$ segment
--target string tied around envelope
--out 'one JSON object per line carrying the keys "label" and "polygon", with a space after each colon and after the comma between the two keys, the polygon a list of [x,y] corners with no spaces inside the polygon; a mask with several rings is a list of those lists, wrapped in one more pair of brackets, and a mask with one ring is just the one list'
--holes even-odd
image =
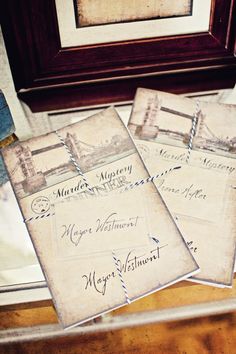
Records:
{"label": "string tied around envelope", "polygon": [[[146,183],[153,182],[153,180],[163,176],[177,169],[181,168],[181,166],[177,166],[169,169],[163,172],[153,176],[150,176],[144,179],[140,179],[140,180],[130,184],[120,191],[123,192],[132,189],[135,187],[142,185]],[[77,170],[79,174],[82,178],[84,182],[87,189],[92,193],[94,193],[93,189],[90,186],[80,167],[74,158],[69,148],[64,140],[58,132],[59,131],[55,131],[56,134],[60,140],[63,146],[64,146],[70,157],[71,162],[73,163]],[[125,295],[126,301],[129,305],[131,303],[125,283],[122,274],[121,270],[119,266],[118,260],[114,251],[113,249],[112,251],[112,255],[118,274]],[[155,242],[157,242],[155,238]]]}
{"label": "string tied around envelope", "polygon": [[84,183],[87,189],[92,193],[93,193],[93,191],[91,187],[89,185],[80,167],[74,157],[68,146],[65,142],[64,140],[58,132],[59,131],[55,131],[55,133],[59,139],[61,143],[65,148],[70,157],[71,162],[73,163],[80,176],[81,176]]}
{"label": "string tied around envelope", "polygon": [[[174,166],[176,167],[172,167],[160,173],[150,177],[148,177],[144,179],[140,179],[140,180],[130,184],[119,191],[121,193],[122,193],[129,190],[134,188],[135,187],[146,184],[146,183],[153,182],[155,179],[162,178],[162,177],[167,175],[175,170],[177,170],[181,168],[181,166]],[[31,217],[27,219],[24,219],[24,222],[29,222],[33,220],[36,220],[46,218],[52,216],[54,216],[54,213],[46,213],[48,214],[44,214]],[[93,194],[94,194],[93,188],[89,187],[89,191]],[[87,181],[83,174],[83,178],[81,175],[82,179]],[[89,186],[88,182],[85,183]]]}
{"label": "string tied around envelope", "polygon": [[[70,160],[73,164],[81,177],[86,187],[93,195],[94,193],[92,186],[91,188],[85,176],[77,162],[74,157],[70,149],[66,143],[63,138],[58,132],[59,131],[55,131],[55,133],[63,146],[66,150],[70,158]],[[140,180],[130,184],[120,191],[123,192],[144,184],[149,182],[153,182],[153,180],[163,176],[177,169],[181,168],[181,166],[176,166],[156,175],[141,179]],[[120,281],[125,295],[126,301],[129,305],[131,303],[125,283],[122,274],[121,270],[119,266],[119,262],[114,251],[115,250],[112,250],[112,254],[113,260],[115,264]],[[29,218],[24,220],[25,222],[29,222],[33,220],[36,220],[46,218],[55,215],[55,213],[46,213],[48,214],[37,215],[39,216]]]}
{"label": "string tied around envelope", "polygon": [[175,166],[153,176],[148,177],[144,179],[140,179],[140,180],[130,184],[120,191],[123,192],[124,192],[134,188],[135,187],[146,184],[147,183],[152,182],[156,179],[160,178],[172,172],[173,171],[181,168],[181,166]]}
{"label": "string tied around envelope", "polygon": [[114,251],[115,250],[112,250],[112,254],[114,262],[115,263],[118,274],[122,287],[123,288],[126,299],[126,301],[129,305],[131,302],[131,301],[129,297],[127,289],[122,275],[121,270],[119,266],[118,260]]}
{"label": "string tied around envelope", "polygon": [[[189,163],[189,161],[193,145],[193,140],[196,133],[197,126],[200,109],[200,104],[198,99],[196,102],[196,107],[194,115],[192,120],[192,124],[188,146],[188,150],[186,159],[186,163]],[[144,184],[149,182],[153,182],[154,180],[162,177],[172,172],[173,171],[181,168],[181,166],[175,166],[161,173],[148,177],[145,179],[140,179],[140,180],[130,184],[120,191],[123,192],[127,191],[133,188]],[[79,174],[83,180],[86,187],[93,195],[94,193],[93,189],[90,187],[88,182],[81,169],[63,138],[56,130],[55,133],[59,139],[61,143],[65,148],[70,157],[71,162],[72,162]],[[54,213],[48,213],[28,218],[23,221],[28,222],[35,220],[46,218],[54,215]],[[235,185],[231,187],[236,188]]]}
{"label": "string tied around envelope", "polygon": [[[147,183],[152,182],[156,179],[160,178],[172,172],[173,171],[181,168],[181,166],[175,166],[153,176],[150,176],[146,178],[143,178],[135,182],[130,184],[120,191],[121,193],[127,191],[136,187]],[[91,188],[85,176],[77,162],[73,156],[73,155],[68,146],[61,135],[56,130],[55,132],[57,136],[69,155],[71,162],[73,163],[77,170],[79,174],[82,178],[86,187],[93,195],[94,193],[92,186]]]}
{"label": "string tied around envelope", "polygon": [[[152,182],[156,179],[161,178],[167,175],[172,172],[181,168],[181,166],[175,166],[153,176],[150,176],[146,178],[143,178],[133,183],[131,183],[127,186],[120,190],[120,193],[122,193],[129,190],[139,186],[147,183]],[[94,194],[93,188],[91,187],[90,186],[85,176],[77,162],[73,156],[73,155],[68,146],[61,135],[56,130],[55,133],[63,146],[64,146],[69,156],[71,161],[74,165],[79,174],[83,180],[86,188],[93,194]],[[24,220],[25,223],[28,222],[35,220],[43,219],[52,216],[54,216],[54,213],[48,213],[46,214],[45,214],[34,216]]]}
{"label": "string tied around envelope", "polygon": [[[156,179],[160,178],[172,172],[173,171],[181,168],[181,166],[174,166],[176,167],[171,167],[171,168],[153,176],[150,176],[146,178],[143,178],[135,182],[130,184],[124,188],[120,191],[121,193],[129,190],[146,183],[152,182]],[[70,149],[66,143],[63,138],[58,132],[59,131],[55,131],[55,133],[63,146],[66,150],[70,158],[70,160],[73,164],[84,182],[86,188],[93,194],[94,194],[93,188],[91,188],[86,178],[77,162],[74,157]],[[31,217],[27,219],[24,219],[24,222],[30,222],[34,220],[44,219],[48,217],[53,216],[56,214],[54,213],[46,213],[48,214],[44,214]],[[192,136],[195,134],[193,133],[190,135]],[[191,147],[191,142],[189,143],[190,147]]]}
{"label": "string tied around envelope", "polygon": [[[64,140],[56,130],[55,132],[56,134],[60,140],[62,144],[65,148],[70,157],[71,162],[73,163],[76,168],[78,172],[85,184],[85,187],[92,193],[94,193],[93,189],[90,186],[80,167],[74,158],[69,148]],[[115,254],[114,250],[112,250],[112,255],[117,271],[121,284],[122,287],[125,295],[126,301],[129,305],[131,302],[131,301],[128,294],[128,290],[127,289],[122,275],[121,270],[118,263],[118,260]]]}
{"label": "string tied around envelope", "polygon": [[188,150],[186,160],[187,165],[189,162],[190,157],[193,145],[193,140],[196,133],[198,121],[198,119],[200,111],[200,103],[198,99],[196,102],[196,106],[194,115],[192,121],[192,126],[191,128],[189,141],[188,146]]}

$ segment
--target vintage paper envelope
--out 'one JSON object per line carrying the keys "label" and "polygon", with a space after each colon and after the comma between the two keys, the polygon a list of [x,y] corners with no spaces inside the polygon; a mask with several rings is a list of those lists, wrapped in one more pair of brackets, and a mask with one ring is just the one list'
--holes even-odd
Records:
{"label": "vintage paper envelope", "polygon": [[[235,192],[231,185],[235,185],[236,157],[236,125],[235,121],[236,107],[202,102],[197,105],[195,101],[175,95],[147,89],[138,89],[128,125],[150,174],[159,173],[177,164],[182,167],[177,174],[170,174],[154,182],[173,215],[192,252],[200,267],[201,271],[191,279],[208,284],[219,286],[231,286],[232,282],[236,237],[234,222],[235,218]],[[188,149],[193,119],[197,111],[197,125],[189,161],[187,163]]]}
{"label": "vintage paper envelope", "polygon": [[[65,247],[65,256],[62,260],[64,238],[55,239],[53,220],[53,204],[66,199],[100,197],[110,194],[115,194],[137,180],[146,179],[149,175],[126,128],[113,107],[109,109],[52,133],[15,144],[3,150],[3,157],[17,198],[55,304],[62,325],[67,328],[90,319],[169,285],[196,273],[199,268],[153,182],[136,187],[134,193],[142,194],[148,211],[150,235],[149,244],[144,247],[131,247],[113,252],[102,252],[83,257],[70,253]],[[87,214],[89,220],[90,214],[88,209]],[[61,243],[58,250],[58,241]],[[85,174],[81,176],[80,170]],[[130,210],[125,214],[129,216]]]}

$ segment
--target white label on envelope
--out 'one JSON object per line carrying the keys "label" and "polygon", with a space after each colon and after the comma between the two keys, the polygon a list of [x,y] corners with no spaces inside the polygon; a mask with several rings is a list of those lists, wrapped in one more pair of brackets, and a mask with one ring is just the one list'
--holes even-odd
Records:
{"label": "white label on envelope", "polygon": [[53,241],[56,245],[56,253],[61,257],[70,257],[87,255],[94,252],[102,252],[125,248],[134,248],[148,245],[148,228],[145,207],[142,194],[136,189],[124,193],[108,195],[104,197],[97,197],[86,199],[71,200],[55,204],[55,215],[54,219],[55,225],[55,231],[53,234]]}

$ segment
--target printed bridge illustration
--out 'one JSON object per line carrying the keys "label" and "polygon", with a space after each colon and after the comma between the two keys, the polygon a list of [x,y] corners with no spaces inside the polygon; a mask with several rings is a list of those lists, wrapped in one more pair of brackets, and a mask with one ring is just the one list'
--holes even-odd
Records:
{"label": "printed bridge illustration", "polygon": [[[62,175],[67,174],[69,178],[77,174],[74,165],[70,160],[69,153],[66,161],[55,166],[54,159],[48,159],[47,164],[52,166],[45,168],[44,172],[38,168],[34,157],[36,157],[57,149],[64,149],[62,142],[33,150],[31,150],[29,146],[24,146],[20,144],[15,148],[15,153],[18,161],[11,172],[11,175],[18,173],[18,188],[23,190],[26,193],[32,193],[38,191],[42,188],[54,183],[56,178]],[[66,133],[65,143],[80,166],[83,172],[85,172],[91,169],[95,166],[106,162],[107,159],[110,159],[118,154],[128,154],[135,148],[129,138],[124,138],[119,135],[115,135],[111,137],[110,141],[107,140],[106,142],[96,146],[80,140],[77,138],[76,134]]]}

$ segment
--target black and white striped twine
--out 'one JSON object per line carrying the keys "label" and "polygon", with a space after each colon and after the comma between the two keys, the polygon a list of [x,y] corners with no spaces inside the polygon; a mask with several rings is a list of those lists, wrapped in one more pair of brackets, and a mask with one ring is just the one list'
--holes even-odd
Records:
{"label": "black and white striped twine", "polygon": [[46,218],[50,216],[54,216],[56,214],[54,213],[49,213],[45,214],[34,216],[24,220],[25,224],[27,222],[33,221],[31,220],[36,220]]}
{"label": "black and white striped twine", "polygon": [[156,179],[160,178],[172,172],[173,171],[181,168],[181,166],[174,166],[176,167],[172,167],[169,169],[164,171],[164,172],[157,174],[153,176],[148,177],[145,179],[140,179],[140,180],[130,184],[123,189],[122,188],[121,193],[129,190],[134,188],[135,187],[146,184],[147,183],[152,182]]}
{"label": "black and white striped twine", "polygon": [[116,266],[116,267],[119,277],[122,287],[123,288],[127,303],[130,304],[131,302],[130,297],[129,299],[128,293],[123,277],[119,266],[118,261],[117,259],[114,251],[112,251],[112,254],[114,262]]}
{"label": "black and white striped twine", "polygon": [[194,115],[192,122],[192,126],[191,129],[189,142],[188,146],[188,150],[186,159],[186,163],[189,163],[190,156],[192,148],[193,143],[193,139],[196,133],[197,123],[198,123],[199,107],[200,105],[199,100],[197,100],[196,105],[196,107]]}
{"label": "black and white striped twine", "polygon": [[65,148],[70,157],[71,162],[72,162],[79,173],[79,174],[82,178],[85,185],[88,190],[93,193],[93,191],[90,187],[80,167],[75,159],[72,154],[69,148],[62,137],[61,136],[58,132],[59,131],[55,131],[55,133],[59,139],[62,144]]}
{"label": "black and white striped twine", "polygon": [[[146,183],[153,182],[154,180],[162,177],[173,171],[181,168],[181,166],[175,166],[161,173],[157,174],[153,176],[150,176],[145,179],[140,179],[140,180],[130,184],[120,191],[121,193],[132,189],[135,187],[142,185]],[[73,163],[80,176],[81,176],[86,187],[91,193],[94,193],[93,189],[90,186],[81,169],[64,140],[58,132],[59,131],[55,131],[55,133],[59,139],[61,143],[65,148],[70,157],[71,162]],[[199,101],[197,101],[195,114],[194,114],[188,147],[186,162],[188,164],[192,148],[193,139],[195,135],[196,131],[197,124],[199,111]],[[127,303],[129,304],[131,303],[125,283],[121,272],[117,258],[114,251],[112,251],[112,255],[119,277],[126,299]],[[31,217],[23,221],[28,222],[35,220],[46,218],[55,215],[55,213],[46,213],[48,214],[39,215],[35,217]]]}
{"label": "black and white striped twine", "polygon": [[[91,192],[94,193],[93,189],[91,188],[86,179],[78,164],[74,158],[69,148],[62,137],[60,135],[57,130],[55,132],[63,145],[67,151],[70,157],[70,159],[76,168],[83,180],[87,189]],[[113,258],[121,283],[123,289],[125,294],[126,300],[128,304],[131,302],[129,298],[127,289],[121,273],[121,271],[114,251],[112,251],[112,254]]]}
{"label": "black and white striped twine", "polygon": [[[140,180],[130,184],[120,191],[120,193],[133,189],[135,187],[142,185],[146,183],[152,182],[156,179],[160,178],[172,172],[173,171],[181,168],[181,166],[176,166],[164,171],[154,176],[148,177],[145,179],[140,179]],[[44,218],[55,215],[55,213],[46,213],[48,214],[37,215],[39,216],[29,218],[24,220],[24,222],[29,222],[33,220],[43,219]],[[93,194],[94,192],[87,182],[88,188],[90,192],[91,190]]]}
{"label": "black and white striped twine", "polygon": [[[141,179],[138,181],[134,183],[132,183],[126,187],[120,192],[123,192],[132,189],[135,187],[142,185],[146,183],[153,182],[153,180],[164,176],[169,173],[177,169],[181,168],[181,166],[177,166],[169,169],[161,173],[154,176],[147,177],[146,179]],[[94,193],[93,189],[91,188],[86,179],[78,164],[74,158],[69,148],[62,137],[60,135],[57,130],[55,132],[56,134],[65,148],[68,153],[70,157],[71,162],[73,163],[83,180],[87,189],[91,192]],[[117,258],[114,251],[112,251],[112,255],[119,277],[126,299],[127,303],[130,304],[131,302],[130,297],[129,299],[128,293],[118,262]],[[48,214],[39,215],[35,217],[31,217],[27,219],[24,220],[24,222],[29,222],[33,220],[36,220],[46,218],[55,215],[55,213],[46,213]]]}
{"label": "black and white striped twine", "polygon": [[[173,171],[181,168],[181,166],[175,166],[163,172],[153,176],[148,177],[145,179],[140,179],[140,180],[130,184],[120,191],[121,193],[129,190],[149,182],[153,182],[154,180],[162,177],[172,172]],[[72,153],[62,137],[58,132],[59,131],[55,131],[55,133],[59,139],[61,143],[65,148],[70,157],[71,162],[73,163],[75,167],[79,174],[82,178],[86,188],[92,193],[94,194],[93,188],[91,188],[79,165],[73,156]],[[200,109],[200,105],[199,100],[197,100],[196,105],[195,113],[192,122],[192,127],[191,129],[187,155],[186,159],[186,163],[190,162],[189,161],[193,143],[193,139],[196,133],[196,130],[198,121],[198,117]],[[54,213],[49,213],[47,214],[39,215],[35,217],[31,217],[27,219],[24,220],[24,222],[29,222],[33,220],[36,220],[45,218],[54,215]]]}

